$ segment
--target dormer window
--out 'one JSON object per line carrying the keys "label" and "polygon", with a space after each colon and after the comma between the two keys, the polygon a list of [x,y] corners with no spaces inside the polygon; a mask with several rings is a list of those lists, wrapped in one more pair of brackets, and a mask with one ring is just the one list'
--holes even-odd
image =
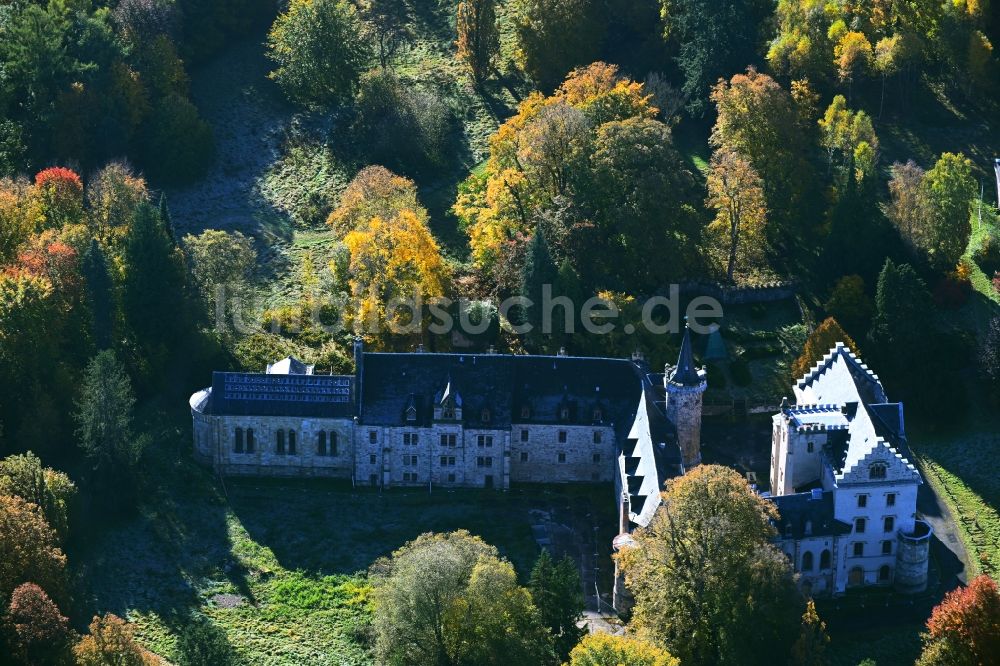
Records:
{"label": "dormer window", "polygon": [[491,413],[488,408],[484,408],[481,412],[481,421],[484,423],[489,423],[491,420]]}
{"label": "dormer window", "polygon": [[405,417],[408,422],[412,422],[416,421],[417,417],[417,412],[415,407],[411,406],[406,409],[406,413]]}
{"label": "dormer window", "polygon": [[522,419],[529,419],[531,415],[531,410],[530,406],[526,405],[522,405],[520,413]]}
{"label": "dormer window", "polygon": [[593,409],[593,418],[594,422],[603,422],[603,410],[599,407]]}
{"label": "dormer window", "polygon": [[884,463],[873,463],[869,468],[869,479],[876,480],[885,479],[887,475],[887,465]]}
{"label": "dormer window", "polygon": [[570,416],[570,411],[568,406],[564,406],[560,408],[559,415],[560,420],[564,421],[568,421]]}

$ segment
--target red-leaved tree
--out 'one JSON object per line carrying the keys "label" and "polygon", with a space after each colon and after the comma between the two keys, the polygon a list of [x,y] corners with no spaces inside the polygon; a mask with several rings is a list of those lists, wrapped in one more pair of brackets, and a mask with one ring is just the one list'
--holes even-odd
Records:
{"label": "red-leaved tree", "polygon": [[70,660],[73,635],[67,619],[43,589],[33,583],[24,583],[13,591],[4,623],[11,654],[16,663],[31,664],[65,664]]}
{"label": "red-leaved tree", "polygon": [[996,582],[986,575],[981,575],[970,582],[968,586],[948,593],[939,605],[935,607],[927,624],[928,632],[925,638],[924,650],[918,665],[940,664],[959,664],[980,665],[995,664],[1000,651],[1000,592]]}

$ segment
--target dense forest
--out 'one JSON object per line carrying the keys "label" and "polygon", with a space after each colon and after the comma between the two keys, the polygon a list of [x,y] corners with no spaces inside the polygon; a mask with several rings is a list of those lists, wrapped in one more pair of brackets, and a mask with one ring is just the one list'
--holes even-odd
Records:
{"label": "dense forest", "polygon": [[[676,339],[640,330],[641,303],[679,283],[704,282],[749,289],[776,282],[795,285],[807,325],[791,365],[780,370],[785,385],[839,340],[859,351],[918,419],[953,425],[1000,401],[1000,222],[993,188],[1000,95],[1000,0],[304,0],[0,0],[0,455],[0,653],[15,663],[111,663],[102,651],[121,649],[135,664],[151,658],[114,614],[93,619],[72,562],[94,527],[133,516],[165,483],[154,468],[188,456],[176,413],[213,368],[260,371],[266,363],[292,353],[328,371],[350,371],[352,339],[359,334],[376,350],[463,349],[626,357],[638,348],[660,365],[676,354]],[[283,156],[326,155],[329,162],[272,170],[254,192],[293,191],[292,201],[273,205],[288,223],[276,234],[251,216],[237,224],[188,215],[196,187],[239,170],[218,147],[233,132],[208,120],[191,84],[225,56],[249,44],[263,52],[268,72],[253,88],[293,120],[281,129]],[[600,295],[636,333],[514,332],[535,313],[497,307],[513,295],[540,301],[543,285],[577,303]],[[566,659],[577,637],[552,647],[547,628],[528,622],[532,643],[523,664]],[[459,323],[459,335],[429,332],[429,304],[442,297]],[[649,652],[644,663],[675,663],[651,645],[603,645],[591,638],[578,663],[588,650]],[[714,388],[745,371],[748,357],[708,372]],[[508,564],[490,561],[516,598]],[[290,256],[285,247],[304,238],[322,241]],[[416,294],[424,305],[401,313],[395,303]],[[713,663],[708,649],[682,663]],[[474,650],[455,663],[488,663]]]}

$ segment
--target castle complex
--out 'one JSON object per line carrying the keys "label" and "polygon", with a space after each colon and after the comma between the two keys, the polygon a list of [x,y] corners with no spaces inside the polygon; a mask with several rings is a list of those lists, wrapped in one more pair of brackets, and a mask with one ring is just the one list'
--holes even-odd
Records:
{"label": "castle complex", "polygon": [[[641,356],[625,359],[487,354],[369,353],[356,342],[354,375],[322,375],[291,357],[273,364],[263,374],[214,372],[212,386],[191,396],[195,457],[225,475],[329,477],[378,488],[403,486],[509,488],[511,484],[593,482],[613,484],[619,515],[618,547],[630,541],[629,532],[650,523],[665,482],[700,464],[702,397],[707,385],[705,372],[695,366],[689,330],[685,330],[677,364],[653,374]],[[770,495],[780,513],[779,544],[794,564],[804,588],[815,595],[842,593],[848,586],[893,583],[903,591],[919,591],[925,586],[930,527],[915,517],[919,473],[908,461],[901,403],[888,403],[878,378],[840,344],[795,387],[796,405],[785,403],[774,419]]]}

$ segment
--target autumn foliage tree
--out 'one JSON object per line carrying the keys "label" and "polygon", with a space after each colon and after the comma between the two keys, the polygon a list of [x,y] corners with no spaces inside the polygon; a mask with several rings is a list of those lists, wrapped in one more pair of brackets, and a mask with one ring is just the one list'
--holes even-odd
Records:
{"label": "autumn foliage tree", "polygon": [[16,496],[0,495],[0,599],[8,599],[15,588],[24,582],[34,582],[54,595],[64,590],[64,574],[66,559],[58,544],[58,538],[54,530],[47,524],[40,508]]}
{"label": "autumn foliage tree", "polygon": [[160,661],[146,650],[135,640],[133,631],[130,625],[113,613],[102,616],[95,616],[89,626],[89,631],[77,644],[73,649],[77,666],[105,666],[112,664],[119,666],[155,666]]}
{"label": "autumn foliage tree", "polygon": [[636,547],[626,549],[620,554],[627,585],[636,598],[632,626],[643,636],[666,648],[686,665],[771,663],[775,654],[788,654],[797,632],[803,604],[786,557],[770,543],[775,531],[771,523],[778,518],[774,504],[754,493],[740,474],[730,468],[703,464],[679,478],[668,481],[661,503],[648,527],[635,531]]}
{"label": "autumn foliage tree", "polygon": [[499,54],[500,38],[496,22],[495,0],[464,0],[458,4],[456,20],[457,36],[457,56],[468,67],[477,83],[481,82],[489,76],[495,67],[495,60]]}
{"label": "autumn foliage tree", "polygon": [[982,575],[969,582],[968,586],[951,591],[933,611],[927,623],[923,652],[917,663],[921,666],[928,666],[940,664],[988,664],[1000,654],[1000,593],[996,582],[986,575]]}
{"label": "autumn foliage tree", "polygon": [[55,530],[61,542],[65,541],[69,532],[69,511],[77,492],[76,486],[65,473],[49,468],[43,467],[40,459],[30,451],[24,454],[13,455],[0,460],[0,494],[18,497],[39,507],[48,524]]}
{"label": "autumn foliage tree", "polygon": [[802,353],[798,359],[793,363],[791,371],[794,379],[800,378],[804,375],[833,349],[837,343],[842,343],[855,354],[859,353],[858,347],[852,338],[845,332],[834,318],[828,317],[811,333],[806,342]]}
{"label": "autumn foliage tree", "polygon": [[723,149],[713,153],[707,180],[708,194],[706,205],[717,210],[717,216],[707,229],[710,243],[722,256],[728,282],[734,282],[738,267],[741,275],[747,275],[762,268],[765,260],[767,210],[760,178],[748,160],[736,153]]}
{"label": "autumn foliage tree", "polygon": [[19,586],[12,592],[3,624],[11,657],[15,663],[30,666],[37,664],[59,666],[71,663],[71,652],[73,633],[66,618],[44,590],[30,581]]}
{"label": "autumn foliage tree", "polygon": [[569,666],[680,666],[680,661],[672,656],[669,652],[655,645],[632,636],[622,635],[615,635],[599,632],[586,635],[571,651],[569,659]]}

